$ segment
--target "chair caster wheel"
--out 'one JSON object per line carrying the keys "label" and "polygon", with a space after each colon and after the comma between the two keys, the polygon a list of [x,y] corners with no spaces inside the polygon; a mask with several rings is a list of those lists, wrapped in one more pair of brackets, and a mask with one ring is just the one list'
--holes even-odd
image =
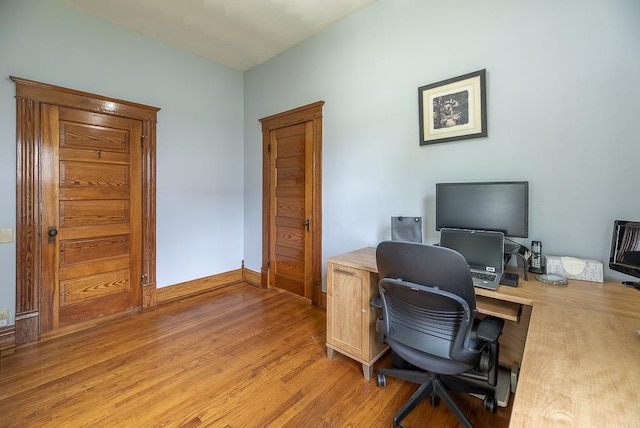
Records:
{"label": "chair caster wheel", "polygon": [[386,377],[384,374],[378,374],[377,377],[377,386],[380,387],[385,387],[387,386],[387,382]]}
{"label": "chair caster wheel", "polygon": [[440,397],[435,395],[434,395],[430,397],[431,406],[434,407],[438,407],[440,402]]}
{"label": "chair caster wheel", "polygon": [[497,400],[493,397],[485,396],[483,403],[484,408],[488,410],[492,413],[495,413],[497,409]]}

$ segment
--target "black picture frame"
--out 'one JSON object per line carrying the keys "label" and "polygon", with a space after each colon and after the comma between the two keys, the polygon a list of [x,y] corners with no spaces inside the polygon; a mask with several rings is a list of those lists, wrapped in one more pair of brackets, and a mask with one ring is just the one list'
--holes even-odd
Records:
{"label": "black picture frame", "polygon": [[420,135],[420,146],[476,138],[487,137],[486,84],[486,68],[474,72],[427,85],[418,88]]}

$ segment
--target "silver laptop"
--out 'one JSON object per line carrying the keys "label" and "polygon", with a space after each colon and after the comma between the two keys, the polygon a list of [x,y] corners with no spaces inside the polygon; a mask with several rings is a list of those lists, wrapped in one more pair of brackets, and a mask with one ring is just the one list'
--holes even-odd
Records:
{"label": "silver laptop", "polygon": [[470,230],[464,229],[442,228],[441,231],[440,246],[450,248],[458,252],[463,255],[469,265],[473,280],[474,286],[484,288],[495,290],[499,285],[503,273],[504,261],[504,234],[501,232]]}

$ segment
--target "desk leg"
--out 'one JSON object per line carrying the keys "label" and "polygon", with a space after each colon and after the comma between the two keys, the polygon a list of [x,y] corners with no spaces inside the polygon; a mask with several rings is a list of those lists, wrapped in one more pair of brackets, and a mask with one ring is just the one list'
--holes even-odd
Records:
{"label": "desk leg", "polygon": [[334,358],[335,354],[336,351],[333,349],[329,347],[327,347],[327,357],[330,361],[331,360]]}
{"label": "desk leg", "polygon": [[362,366],[364,376],[367,381],[370,381],[373,376],[373,372],[374,368],[373,364],[369,365],[363,363]]}

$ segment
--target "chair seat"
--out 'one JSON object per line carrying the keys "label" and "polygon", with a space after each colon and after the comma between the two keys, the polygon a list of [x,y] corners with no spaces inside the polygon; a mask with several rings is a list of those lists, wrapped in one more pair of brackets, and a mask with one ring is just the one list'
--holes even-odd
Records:
{"label": "chair seat", "polygon": [[385,339],[393,351],[403,359],[411,364],[424,370],[444,375],[457,375],[468,372],[473,369],[473,367],[458,361],[447,359],[427,354],[405,345],[388,337]]}

